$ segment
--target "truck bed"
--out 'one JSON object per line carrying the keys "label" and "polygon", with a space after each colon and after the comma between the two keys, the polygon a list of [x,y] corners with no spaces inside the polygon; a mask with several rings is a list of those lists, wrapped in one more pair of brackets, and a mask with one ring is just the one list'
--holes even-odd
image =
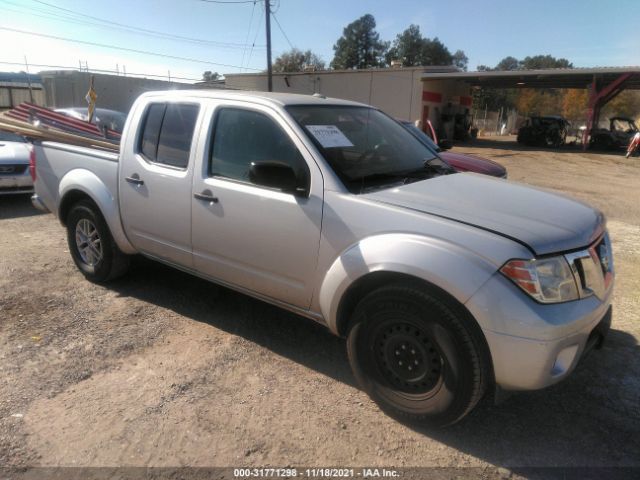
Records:
{"label": "truck bed", "polygon": [[76,146],[54,142],[43,142],[35,144],[37,170],[36,187],[40,199],[47,209],[57,216],[60,198],[66,190],[68,177],[83,178],[82,185],[86,185],[87,193],[96,192],[91,186],[101,182],[109,193],[113,202],[117,202],[118,174],[118,168],[119,154],[99,149]]}

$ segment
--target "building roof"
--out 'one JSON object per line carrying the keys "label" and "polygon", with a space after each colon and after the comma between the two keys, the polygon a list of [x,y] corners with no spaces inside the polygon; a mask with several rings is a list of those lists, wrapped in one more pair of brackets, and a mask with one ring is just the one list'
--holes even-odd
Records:
{"label": "building roof", "polygon": [[631,77],[625,84],[625,89],[640,89],[640,66],[621,67],[569,68],[530,70],[496,71],[458,72],[441,73],[437,72],[425,72],[422,76],[422,81],[441,80],[456,80],[464,82],[472,86],[491,88],[585,88],[593,82],[594,78],[600,83],[607,84],[626,73],[632,73]]}
{"label": "building roof", "polygon": [[[317,75],[342,74],[386,73],[401,71],[417,71],[441,73],[461,72],[456,66],[417,66],[415,67],[385,67],[361,69],[327,70],[304,71],[298,72],[273,72],[272,76]],[[225,77],[243,77],[266,76],[268,72],[252,72],[250,73],[235,73],[225,74]]]}
{"label": "building roof", "polygon": [[41,88],[41,76],[34,74],[28,74],[25,72],[0,72],[0,86],[7,87],[22,87],[27,88],[30,81],[33,88]]}

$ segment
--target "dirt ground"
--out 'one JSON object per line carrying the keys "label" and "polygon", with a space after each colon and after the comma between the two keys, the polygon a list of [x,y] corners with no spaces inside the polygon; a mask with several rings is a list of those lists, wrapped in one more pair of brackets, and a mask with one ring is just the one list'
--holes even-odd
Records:
{"label": "dirt ground", "polygon": [[64,230],[51,215],[37,214],[26,197],[0,197],[0,465],[11,466],[370,466],[505,467],[515,474],[526,466],[640,466],[640,160],[567,148],[561,151],[520,149],[502,139],[477,141],[473,146],[455,146],[456,151],[474,153],[504,163],[512,180],[557,190],[599,206],[608,217],[616,264],[617,279],[612,330],[605,347],[589,356],[568,380],[545,391],[515,394],[498,406],[484,405],[455,427],[437,431],[414,430],[384,415],[356,386],[347,362],[344,342],[312,322],[250,298],[143,259],[135,259],[130,275],[106,287],[89,284],[74,267],[67,249]]}

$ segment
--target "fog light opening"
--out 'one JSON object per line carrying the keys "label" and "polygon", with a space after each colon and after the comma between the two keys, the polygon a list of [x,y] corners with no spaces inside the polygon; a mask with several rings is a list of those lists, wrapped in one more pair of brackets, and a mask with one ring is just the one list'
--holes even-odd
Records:
{"label": "fog light opening", "polygon": [[556,377],[565,374],[569,369],[573,363],[578,351],[579,346],[576,344],[563,348],[565,349],[561,350],[557,356],[551,371],[551,376]]}

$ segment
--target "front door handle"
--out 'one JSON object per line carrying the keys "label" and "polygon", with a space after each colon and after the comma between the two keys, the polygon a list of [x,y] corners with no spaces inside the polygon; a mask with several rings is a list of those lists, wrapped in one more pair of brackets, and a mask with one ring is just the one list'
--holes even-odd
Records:
{"label": "front door handle", "polygon": [[212,194],[209,190],[206,190],[201,193],[195,193],[194,196],[196,199],[209,202],[218,203],[219,199]]}
{"label": "front door handle", "polygon": [[139,186],[143,185],[144,183],[144,181],[140,179],[138,175],[136,174],[132,175],[134,176],[129,177],[125,177],[125,180],[129,183]]}

